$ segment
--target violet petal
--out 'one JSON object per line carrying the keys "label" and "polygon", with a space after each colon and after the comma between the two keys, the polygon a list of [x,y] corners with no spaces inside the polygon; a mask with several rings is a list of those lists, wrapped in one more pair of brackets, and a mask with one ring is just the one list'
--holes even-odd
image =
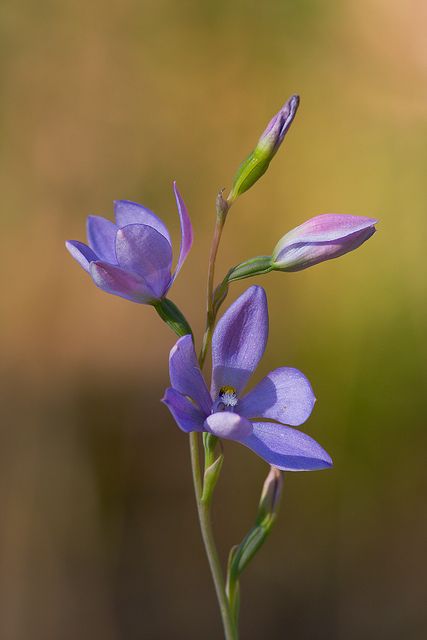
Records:
{"label": "violet petal", "polygon": [[85,270],[85,271],[89,272],[89,267],[91,262],[99,260],[99,257],[95,254],[93,250],[85,244],[79,241],[66,241],[65,245],[67,249],[71,255]]}
{"label": "violet petal", "polygon": [[94,216],[90,215],[87,220],[87,234],[90,247],[94,250],[101,260],[105,261],[112,264],[117,264],[115,246],[116,235],[118,228],[114,223],[107,219],[99,216]]}
{"label": "violet petal", "polygon": [[272,371],[263,379],[245,396],[238,402],[238,410],[240,414],[248,418],[269,418],[293,426],[298,426],[305,422],[311,414],[315,401],[315,397],[308,379],[298,369],[283,367]]}
{"label": "violet petal", "polygon": [[272,118],[260,138],[257,146],[269,150],[272,154],[276,153],[292,123],[300,102],[299,96],[293,95]]}
{"label": "violet petal", "polygon": [[[321,214],[310,219],[292,230],[282,238],[284,244],[308,242],[325,242],[340,239],[373,226],[379,221],[373,218],[343,214]],[[284,241],[288,238],[288,242]]]}
{"label": "violet petal", "polygon": [[213,398],[217,397],[219,390],[222,386],[230,386],[234,388],[238,395],[243,389],[252,373],[257,366],[264,352],[268,335],[268,313],[266,296],[263,287],[253,286],[248,289],[232,304],[219,321],[214,332],[212,342],[212,362],[213,368],[211,393]]}
{"label": "violet petal", "polygon": [[157,298],[162,298],[168,288],[171,278],[172,251],[171,246],[167,239],[155,229],[150,226],[139,224],[132,224],[119,229],[116,236],[116,253],[119,266],[126,270],[143,277],[154,292]]}
{"label": "violet petal", "polygon": [[212,406],[212,400],[201,372],[196,355],[192,338],[190,335],[185,335],[177,341],[170,353],[169,362],[170,378],[172,386],[181,393],[192,398],[199,406],[206,415],[210,414]]}
{"label": "violet petal", "polygon": [[117,295],[137,303],[151,303],[156,300],[156,296],[143,277],[132,274],[117,266],[100,261],[90,263],[90,273],[95,284],[100,288],[109,293]]}
{"label": "violet petal", "polygon": [[270,464],[282,470],[297,471],[309,471],[327,468],[332,466],[332,461],[329,455],[316,441],[306,434],[287,426],[271,422],[252,422],[253,430],[251,434],[242,438],[236,438],[240,443],[245,445]]}
{"label": "violet petal", "polygon": [[174,389],[168,387],[162,400],[162,401],[168,408],[179,427],[185,432],[202,431],[205,416],[203,414],[189,399]]}
{"label": "violet petal", "polygon": [[176,278],[191,248],[193,240],[193,231],[191,221],[189,217],[187,209],[177,187],[176,182],[174,182],[173,185],[176,201],[180,219],[181,231],[181,242],[179,259],[173,276],[173,281]]}
{"label": "violet petal", "polygon": [[153,227],[155,229],[165,237],[169,242],[171,244],[169,233],[164,223],[149,209],[137,203],[126,200],[118,200],[114,202],[114,207],[116,222],[119,227],[123,227],[132,224],[142,224]]}
{"label": "violet petal", "polygon": [[204,424],[204,430],[205,430],[220,438],[235,440],[239,441],[242,439],[249,438],[252,433],[252,425],[246,418],[242,417],[235,413],[225,411],[214,413],[207,417]]}

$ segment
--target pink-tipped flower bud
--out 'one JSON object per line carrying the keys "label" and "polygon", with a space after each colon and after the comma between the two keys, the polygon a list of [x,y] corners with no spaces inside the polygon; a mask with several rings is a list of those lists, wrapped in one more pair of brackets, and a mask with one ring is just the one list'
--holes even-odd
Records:
{"label": "pink-tipped flower bud", "polygon": [[338,257],[359,247],[375,233],[376,219],[351,215],[323,214],[310,219],[283,236],[273,251],[271,264],[273,270],[286,271],[299,271],[324,261]]}

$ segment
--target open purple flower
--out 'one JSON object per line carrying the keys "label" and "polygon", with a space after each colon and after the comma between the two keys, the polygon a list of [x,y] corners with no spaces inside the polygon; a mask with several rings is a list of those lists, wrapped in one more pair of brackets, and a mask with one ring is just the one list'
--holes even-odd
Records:
{"label": "open purple flower", "polygon": [[310,416],[315,400],[311,386],[307,379],[299,370],[285,367],[272,371],[249,392],[243,393],[265,350],[268,333],[268,313],[265,292],[260,286],[252,286],[234,302],[218,323],[213,335],[212,348],[213,374],[210,394],[202,375],[191,337],[187,336],[181,337],[170,352],[170,371],[171,387],[166,390],[163,402],[167,405],[179,427],[185,432],[204,431],[219,437],[237,441],[251,449],[270,464],[283,470],[304,471],[326,468],[332,465],[331,457],[311,437],[291,427],[301,425]]}
{"label": "open purple flower", "polygon": [[272,263],[273,269],[283,271],[299,271],[324,261],[338,257],[357,248],[372,236],[376,232],[375,225],[378,221],[372,218],[341,214],[323,214],[312,218],[300,225],[283,236],[274,249],[272,257]]}
{"label": "open purple flower", "polygon": [[105,291],[138,303],[152,304],[164,297],[173,283],[183,264],[191,248],[193,237],[192,226],[187,210],[175,182],[174,190],[181,226],[181,244],[180,253],[175,270],[172,274],[172,249],[170,237],[166,226],[153,212],[139,204],[124,200],[114,201],[115,223],[100,216],[89,216],[87,222],[88,245],[78,241],[67,241],[66,246],[72,256],[91,276],[96,285]]}

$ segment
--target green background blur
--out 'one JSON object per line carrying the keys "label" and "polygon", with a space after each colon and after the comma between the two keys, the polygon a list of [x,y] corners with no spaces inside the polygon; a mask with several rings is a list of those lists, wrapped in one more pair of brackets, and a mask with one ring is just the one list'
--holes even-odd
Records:
{"label": "green background blur", "polygon": [[[206,267],[217,189],[229,186],[236,167],[251,149],[271,116],[293,92],[301,95],[301,106],[289,135],[266,175],[232,210],[219,256],[218,276],[240,260],[269,252],[282,234],[313,215],[330,211],[379,217],[379,232],[356,252],[297,274],[273,274],[257,281],[268,289],[271,339],[256,378],[280,365],[302,368],[312,383],[319,402],[305,429],[330,452],[336,464],[332,472],[286,475],[280,518],[269,542],[245,574],[242,589],[242,639],[418,640],[426,637],[427,538],[426,481],[427,286],[426,271],[427,209],[427,9],[424,0],[379,0],[149,1],[3,0],[0,9],[1,48],[0,157],[2,271],[0,393],[0,636],[1,640],[109,640],[221,638],[221,627],[195,515],[186,439],[159,401],[168,382],[167,357],[175,338],[149,309],[99,291],[63,248],[65,238],[83,239],[87,213],[112,216],[112,200],[124,197],[147,205],[166,221],[178,245],[179,225],[170,183],[176,179],[187,204],[195,230],[195,245],[171,296],[184,311],[201,339]],[[215,522],[222,557],[251,525],[267,465],[244,448],[227,442],[225,467],[215,499]],[[240,283],[232,288],[230,301],[249,284]]]}

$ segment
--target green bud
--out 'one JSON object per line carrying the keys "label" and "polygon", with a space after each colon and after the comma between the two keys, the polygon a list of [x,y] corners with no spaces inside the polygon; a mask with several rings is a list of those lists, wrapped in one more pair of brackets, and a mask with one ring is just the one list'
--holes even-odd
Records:
{"label": "green bud", "polygon": [[247,535],[239,546],[238,550],[235,554],[231,566],[231,574],[237,577],[240,576],[243,571],[258,551],[265,541],[271,529],[263,526],[255,526]]}
{"label": "green bud", "polygon": [[203,490],[201,500],[204,504],[208,504],[210,502],[222,468],[224,457],[221,453],[212,464],[206,468],[204,473]]}
{"label": "green bud", "polygon": [[299,105],[299,97],[295,95],[289,99],[278,113],[272,118],[267,127],[261,136],[255,148],[240,166],[234,178],[231,191],[228,197],[228,201],[230,204],[257,182],[267,170],[272,159],[278,150],[294,118]]}
{"label": "green bud", "polygon": [[278,507],[282,489],[283,481],[283,473],[275,467],[271,467],[270,471],[264,483],[260,499],[255,525],[248,533],[240,544],[233,548],[229,561],[229,581],[231,585],[238,580],[240,575],[264,543],[270,533],[277,516]]}
{"label": "green bud", "polygon": [[[221,471],[224,457],[222,453],[222,446],[218,438],[212,434],[205,432],[203,434],[203,443],[205,455],[205,469],[203,483],[203,488],[201,500],[205,504],[209,504],[210,502]],[[219,456],[216,455],[216,448],[219,442],[221,448],[221,452]]]}
{"label": "green bud", "polygon": [[254,150],[240,166],[234,178],[231,192],[228,197],[228,201],[232,203],[241,195],[257,182],[267,170],[271,159],[267,152]]}
{"label": "green bud", "polygon": [[283,485],[283,475],[281,471],[275,467],[272,466],[263,486],[258,509],[257,520],[257,524],[259,524],[273,516],[276,516]]}

